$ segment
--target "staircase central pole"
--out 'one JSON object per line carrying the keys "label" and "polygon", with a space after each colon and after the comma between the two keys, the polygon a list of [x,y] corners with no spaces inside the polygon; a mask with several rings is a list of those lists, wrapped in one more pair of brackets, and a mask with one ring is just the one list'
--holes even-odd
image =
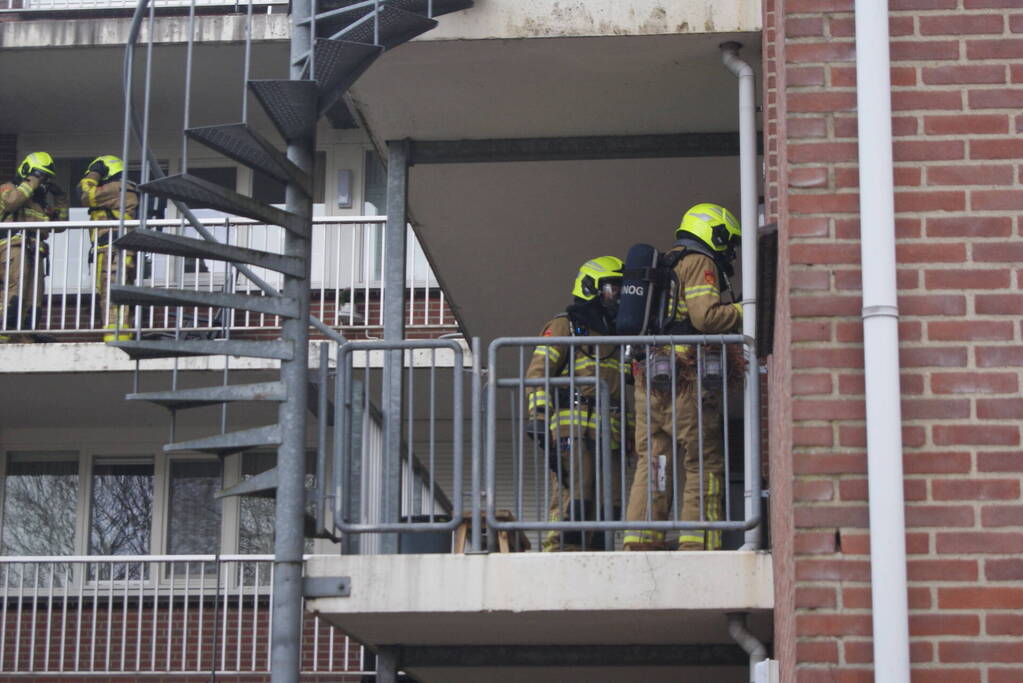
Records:
{"label": "staircase central pole", "polygon": [[[302,605],[305,487],[305,434],[307,402],[311,240],[311,228],[305,238],[285,230],[284,249],[286,255],[300,259],[306,265],[303,277],[284,276],[283,295],[299,302],[300,309],[298,317],[284,319],[281,338],[291,341],[294,347],[293,359],[281,362],[281,377],[287,391],[287,400],[280,405],[279,416],[282,439],[277,458],[278,479],[275,521],[271,683],[297,683],[300,675],[301,639],[303,614]],[[314,43],[310,23],[303,23],[313,12],[312,0],[292,0],[291,80],[312,77],[304,75],[304,59]],[[287,157],[300,168],[311,175],[314,161],[316,120],[310,120],[303,136],[287,141]],[[286,209],[302,217],[311,226],[312,200],[293,180],[286,187]]]}

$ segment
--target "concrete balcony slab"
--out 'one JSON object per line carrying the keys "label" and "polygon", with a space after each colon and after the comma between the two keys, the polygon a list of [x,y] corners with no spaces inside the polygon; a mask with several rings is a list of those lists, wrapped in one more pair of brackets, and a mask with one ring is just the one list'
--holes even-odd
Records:
{"label": "concrete balcony slab", "polygon": [[773,593],[771,555],[763,552],[723,551],[719,552],[541,553],[472,555],[405,555],[317,557],[309,559],[307,573],[309,577],[351,577],[351,596],[309,600],[307,607],[368,645],[590,645],[613,644],[652,645],[730,643],[725,613],[735,611],[750,612],[752,629],[760,638],[769,638]]}

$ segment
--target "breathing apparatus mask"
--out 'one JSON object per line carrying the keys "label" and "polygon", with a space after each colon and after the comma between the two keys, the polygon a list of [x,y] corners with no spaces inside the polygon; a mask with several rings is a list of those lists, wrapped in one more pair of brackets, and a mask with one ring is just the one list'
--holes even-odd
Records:
{"label": "breathing apparatus mask", "polygon": [[599,292],[599,298],[600,304],[605,314],[608,318],[613,320],[617,315],[619,309],[621,289],[621,279],[605,279],[601,281]]}

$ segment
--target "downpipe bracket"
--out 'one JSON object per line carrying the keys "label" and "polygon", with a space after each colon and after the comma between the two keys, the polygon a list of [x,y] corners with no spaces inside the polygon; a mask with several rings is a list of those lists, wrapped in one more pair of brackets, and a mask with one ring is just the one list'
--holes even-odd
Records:
{"label": "downpipe bracket", "polygon": [[892,317],[898,319],[899,317],[899,311],[897,306],[887,305],[874,305],[863,307],[861,316],[864,320],[875,317]]}

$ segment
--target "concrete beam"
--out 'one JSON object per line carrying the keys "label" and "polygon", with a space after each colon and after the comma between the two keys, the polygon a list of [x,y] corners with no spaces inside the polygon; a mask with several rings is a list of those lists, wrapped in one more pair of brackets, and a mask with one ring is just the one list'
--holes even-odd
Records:
{"label": "concrete beam", "polygon": [[[632,0],[626,4],[618,0],[490,0],[477,4],[472,10],[444,16],[438,27],[415,40],[422,42],[458,40],[551,38],[638,35],[713,34],[760,31],[762,27],[760,0],[672,0]],[[66,12],[58,16],[50,15],[44,19],[23,12],[21,21],[0,22],[0,48],[100,45],[123,46],[131,19],[123,17],[86,18],[79,16],[70,21]],[[239,41],[244,39],[245,14],[198,16],[196,40],[201,41]],[[285,13],[266,14],[260,7],[253,17],[253,40],[284,40],[290,37],[290,23]],[[164,15],[157,17],[157,32],[154,38],[157,43],[183,42],[187,33],[187,17]],[[140,40],[149,40],[144,27]]]}
{"label": "concrete beam", "polygon": [[431,164],[587,160],[642,158],[725,157],[738,156],[738,134],[730,132],[617,136],[598,136],[453,140],[410,140],[409,162],[414,165]]}
{"label": "concrete beam", "polygon": [[395,648],[400,667],[569,667],[592,666],[627,667],[640,666],[733,666],[746,664],[749,658],[742,649],[734,645],[712,644],[673,645],[608,645],[586,646],[558,645],[509,646],[505,645],[436,647],[406,646]]}
{"label": "concrete beam", "polygon": [[[14,49],[109,46],[122,50],[129,35],[131,22],[129,18],[108,18],[53,19],[0,22],[0,49]],[[197,17],[195,41],[199,43],[219,42],[228,43],[245,41],[246,14],[217,15]],[[256,14],[252,20],[252,38],[254,42],[288,40],[291,32],[288,14]],[[189,20],[187,16],[161,16],[156,19],[153,39],[155,44],[183,44],[187,41]],[[143,26],[139,39],[143,44],[149,40],[149,29],[147,21]]]}
{"label": "concrete beam", "polygon": [[720,33],[740,31],[759,31],[762,27],[762,10],[760,0],[671,0],[632,0],[625,2],[618,0],[489,0],[477,3],[473,10],[445,15],[437,28],[426,34],[421,40],[493,39],[667,34],[682,33]]}

